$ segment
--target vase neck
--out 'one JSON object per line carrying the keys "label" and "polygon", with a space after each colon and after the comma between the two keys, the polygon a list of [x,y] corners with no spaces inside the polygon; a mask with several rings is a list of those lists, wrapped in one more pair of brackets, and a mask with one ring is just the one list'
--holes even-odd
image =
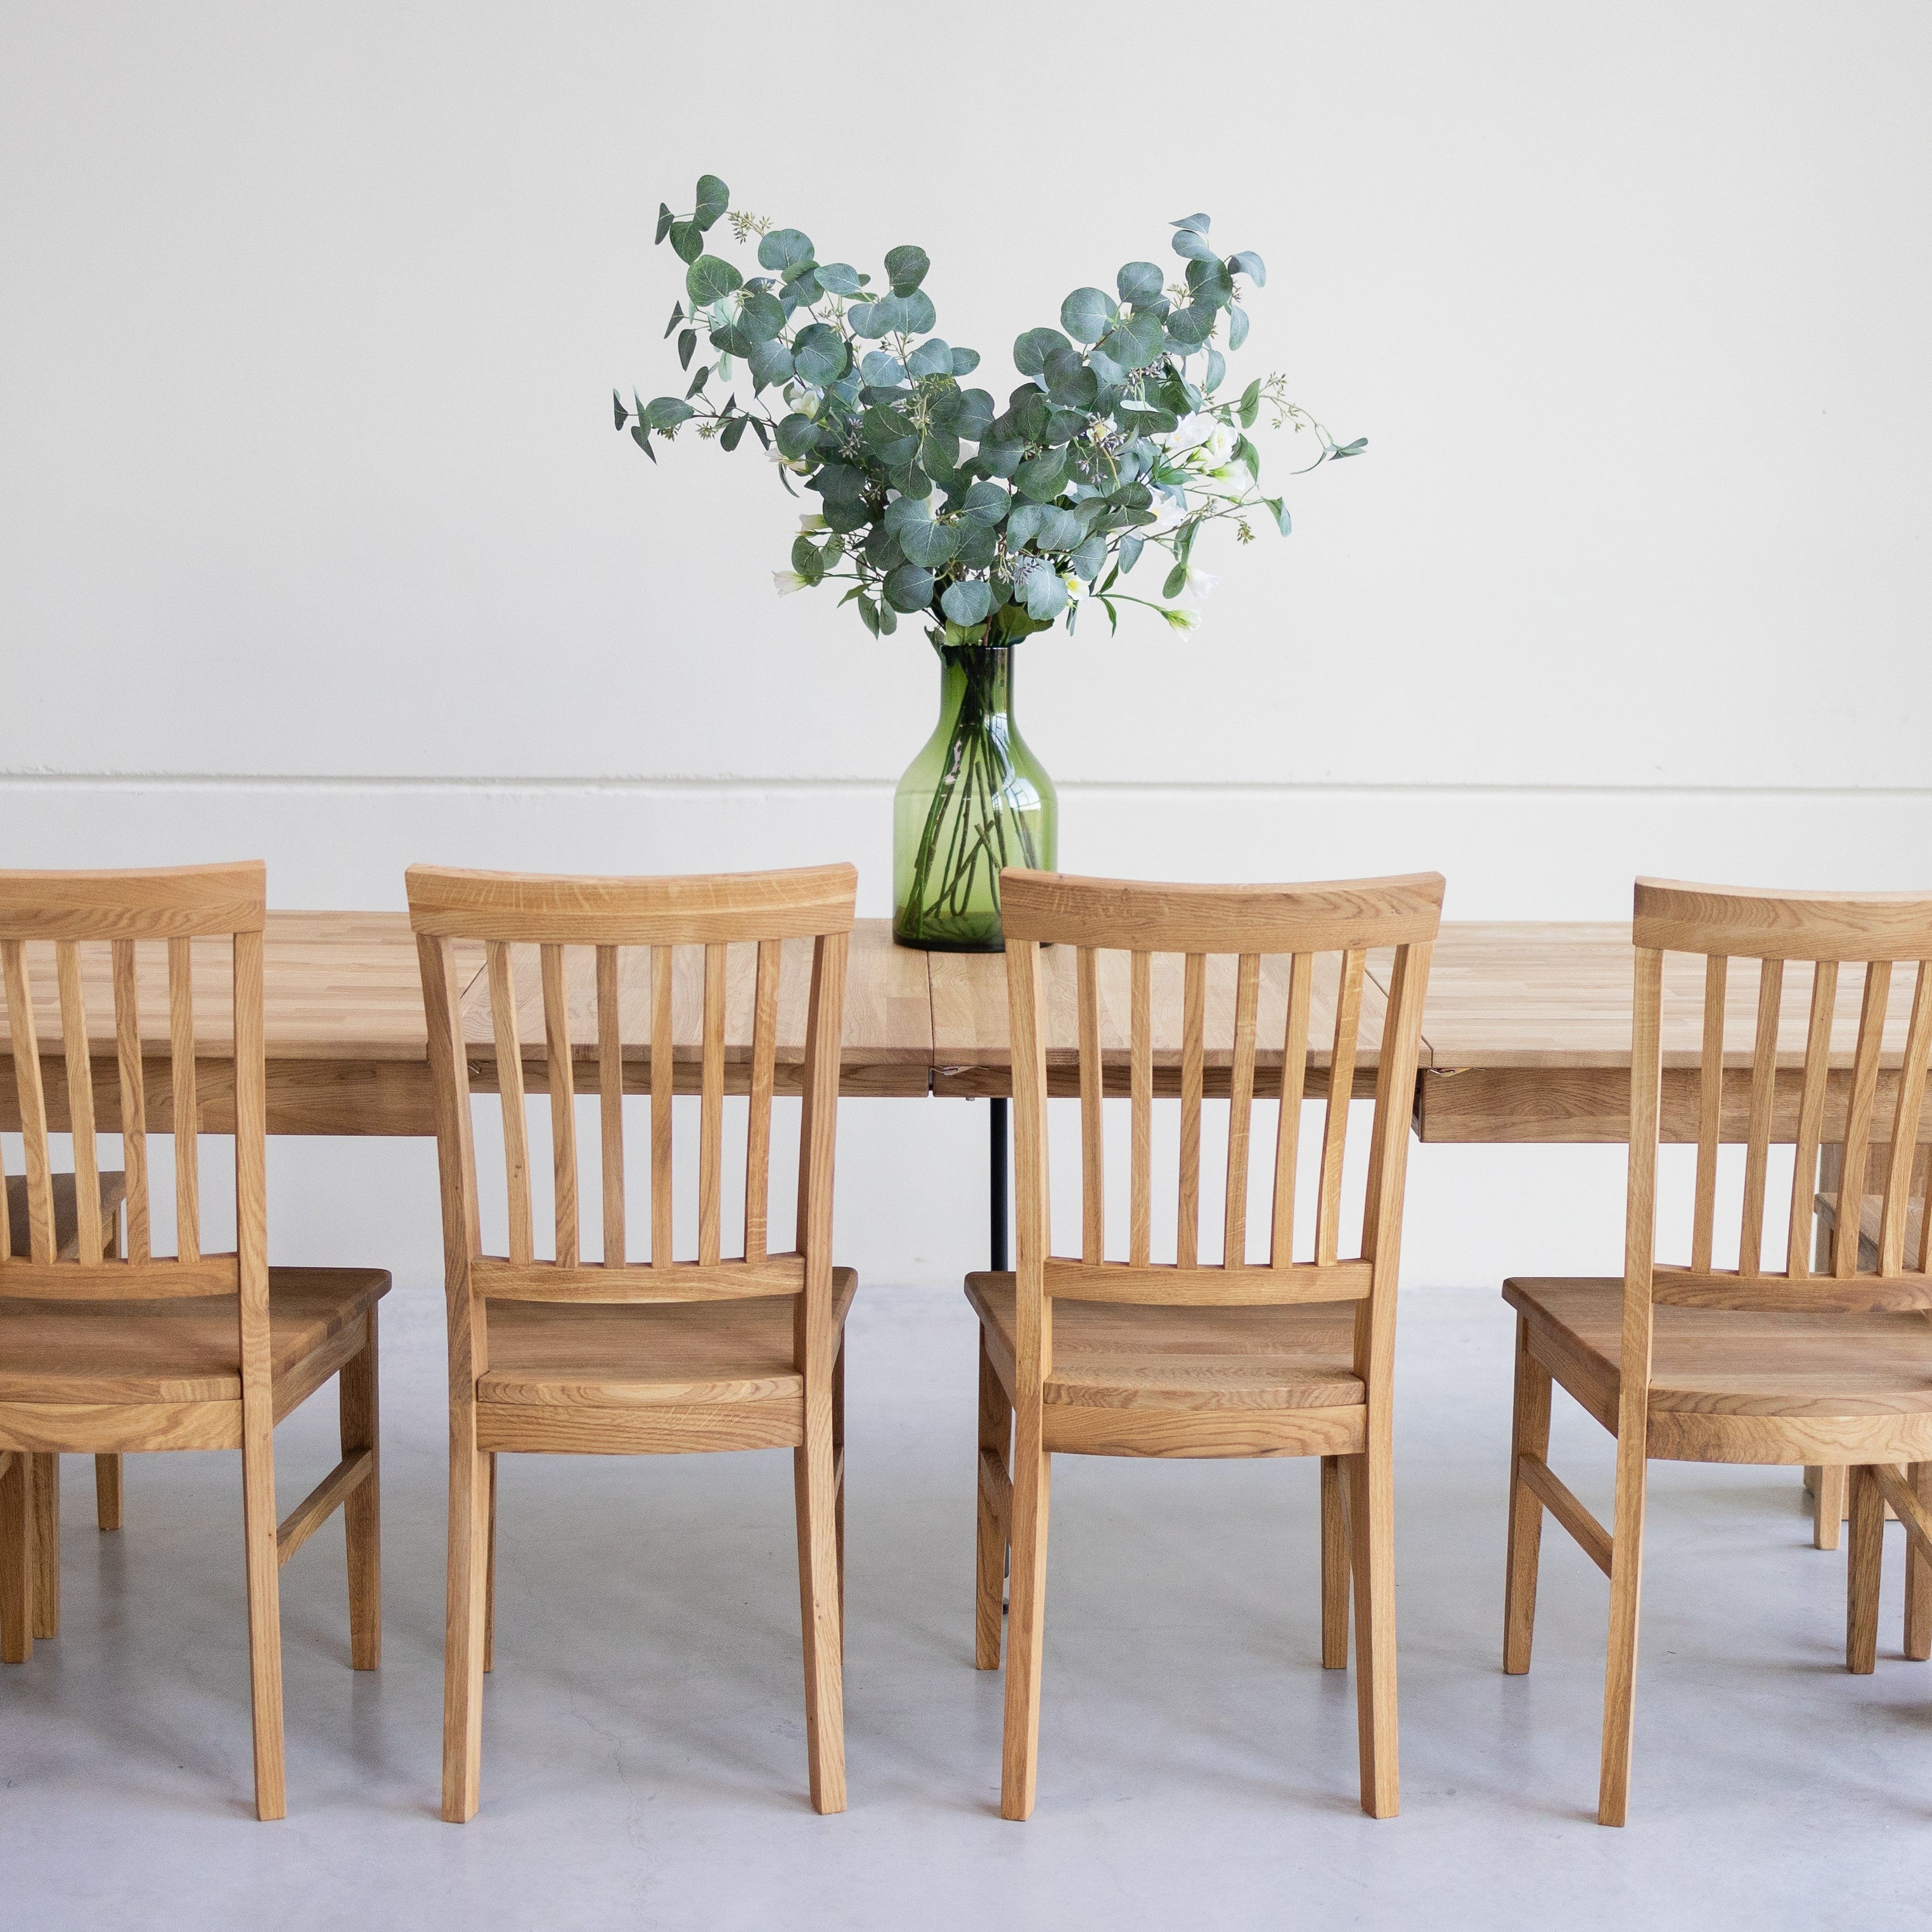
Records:
{"label": "vase neck", "polygon": [[940,644],[934,646],[943,666],[940,709],[942,724],[961,718],[1010,718],[1012,707],[1012,649],[1005,646],[958,646]]}

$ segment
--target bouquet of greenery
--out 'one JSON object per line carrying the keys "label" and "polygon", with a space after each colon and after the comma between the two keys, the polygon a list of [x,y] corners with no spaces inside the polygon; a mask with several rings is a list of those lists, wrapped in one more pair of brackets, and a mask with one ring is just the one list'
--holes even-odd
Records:
{"label": "bouquet of greenery", "polygon": [[[1219,255],[1204,213],[1171,224],[1185,278],[1170,285],[1156,264],[1133,261],[1119,269],[1114,294],[1082,286],[1061,304],[1059,326],[1029,328],[1013,346],[1022,382],[1002,410],[987,389],[966,386],[981,358],[938,337],[924,250],[906,244],[886,254],[884,286],[844,262],[821,262],[808,235],[744,213],[728,214],[738,244],[756,241],[757,275],[706,251],[706,236],[730,209],[727,185],[704,175],[688,216],[660,207],[656,234],[686,263],[686,293],[670,318],[684,368],[707,346],[684,396],[614,403],[616,420],[650,455],[694,419],[698,435],[735,451],[749,434],[823,504],[802,519],[781,593],[839,580],[873,634],[891,634],[902,614],[926,621],[936,645],[1006,644],[1097,602],[1115,626],[1120,602],[1145,604],[1184,632],[1199,620],[1167,600],[1212,586],[1192,560],[1206,524],[1232,520],[1244,544],[1264,516],[1287,535],[1288,510],[1259,488],[1260,455],[1246,434],[1262,413],[1313,436],[1317,453],[1304,470],[1360,452],[1365,439],[1342,446],[1286,395],[1284,378],[1271,374],[1220,400],[1226,362],[1249,333],[1244,287],[1264,284],[1264,262],[1252,251]],[[1119,588],[1151,544],[1169,556],[1158,603]]]}

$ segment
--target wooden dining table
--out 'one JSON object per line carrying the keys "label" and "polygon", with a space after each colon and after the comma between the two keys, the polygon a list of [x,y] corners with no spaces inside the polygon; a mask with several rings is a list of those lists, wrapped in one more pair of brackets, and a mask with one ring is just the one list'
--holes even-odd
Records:
{"label": "wooden dining table", "polygon": [[[1414,1120],[1421,1141],[1500,1144],[1621,1142],[1626,1138],[1632,959],[1628,926],[1618,922],[1445,922],[1436,944],[1422,1028]],[[428,1136],[434,1129],[416,944],[404,914],[284,911],[268,914],[265,960],[268,1132],[286,1136]],[[1004,960],[999,955],[918,952],[894,945],[886,920],[860,920],[852,937],[841,1090],[851,1096],[1002,1097],[1010,1090]],[[1703,971],[1701,960],[1668,955],[1665,970],[1664,1136],[1694,1141]],[[1788,970],[1775,1138],[1794,1139],[1808,968]],[[1052,1084],[1072,1090],[1072,958],[1066,948],[1046,952]],[[98,1114],[110,1132],[118,1116],[105,959],[88,1000]],[[460,961],[474,1086],[494,1091],[494,1066],[479,946]],[[1179,962],[1162,961],[1154,979],[1156,1090],[1178,1078]],[[1232,974],[1209,980],[1206,1088],[1227,1090]],[[697,1086],[700,964],[692,968],[674,1004],[679,1090]],[[54,974],[32,975],[52,1116],[64,1120]],[[1372,1093],[1387,959],[1370,953],[1354,1091]],[[778,1086],[794,1088],[802,1053],[803,970],[789,970],[780,1025]],[[195,942],[196,1001],[218,1040],[226,993],[223,946]],[[1748,1060],[1757,995],[1755,971],[1744,962],[1729,976],[1728,1002],[1738,1064]],[[166,1054],[168,1007],[159,961],[143,974],[142,1030],[146,1051]],[[1834,1062],[1841,1086],[1849,1073],[1858,1022],[1858,976],[1846,973],[1839,992]],[[202,1063],[202,1131],[226,1131],[231,1084],[219,1056]],[[752,948],[734,948],[731,1040],[748,1058]],[[519,968],[535,1022],[523,1028],[527,1080],[544,1087],[535,948]],[[1110,998],[1102,976],[1102,1042],[1126,1090],[1126,1000]],[[1328,988],[1317,974],[1311,1029],[1310,1096],[1322,1095]],[[1905,1002],[1895,1000],[1875,1118],[1884,1120],[1904,1042]],[[625,1029],[626,1090],[648,1090],[650,1052],[643,1025]],[[18,1130],[10,1055],[0,1032],[0,1126]],[[595,1013],[588,997],[573,1002],[572,1034],[586,1058],[595,1053]],[[1725,1106],[1724,1138],[1744,1138],[1747,1098],[1742,1082]],[[1277,976],[1264,980],[1258,1068],[1263,1094],[1269,1065],[1269,990]],[[149,1080],[150,1126],[167,1130],[168,1082]],[[625,1002],[642,1012],[641,986]]]}

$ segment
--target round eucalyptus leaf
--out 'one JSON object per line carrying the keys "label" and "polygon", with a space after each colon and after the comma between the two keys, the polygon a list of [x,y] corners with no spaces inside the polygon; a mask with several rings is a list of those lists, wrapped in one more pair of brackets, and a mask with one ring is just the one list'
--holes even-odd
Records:
{"label": "round eucalyptus leaf", "polygon": [[828,529],[834,532],[847,532],[862,529],[871,521],[870,512],[862,502],[856,504],[833,501],[828,498],[824,513]]}
{"label": "round eucalyptus leaf", "polygon": [[659,430],[671,428],[694,416],[697,412],[687,402],[678,398],[659,397],[646,405],[640,415],[640,422],[645,428]]}
{"label": "round eucalyptus leaf", "polygon": [[1043,392],[1036,389],[1026,392],[1014,404],[1010,414],[1019,439],[1029,442],[1045,442],[1051,408]]}
{"label": "round eucalyptus leaf", "polygon": [[934,519],[934,508],[928,497],[916,497],[902,495],[895,498],[886,506],[883,520],[884,526],[896,535],[915,525],[930,525]]}
{"label": "round eucalyptus leaf", "polygon": [[1010,494],[994,482],[982,480],[974,482],[961,502],[958,512],[963,520],[996,528],[1005,518],[1012,502]]}
{"label": "round eucalyptus leaf", "polygon": [[1069,463],[1068,453],[1063,446],[1022,463],[1014,474],[1014,482],[1020,493],[1036,502],[1048,502],[1058,494],[1065,482]]}
{"label": "round eucalyptus leaf", "polygon": [[707,230],[728,211],[730,192],[724,181],[714,175],[706,174],[699,177],[695,192],[694,222],[700,230]]}
{"label": "round eucalyptus leaf", "polygon": [[969,568],[986,568],[991,565],[997,555],[998,539],[997,532],[988,525],[963,521],[956,526],[959,541],[955,561]]}
{"label": "round eucalyptus leaf", "polygon": [[908,525],[896,533],[898,542],[910,562],[929,568],[941,566],[952,560],[958,547],[958,535],[954,526],[931,521]]}
{"label": "round eucalyptus leaf", "polygon": [[910,352],[906,363],[907,374],[914,379],[951,375],[952,358],[950,346],[940,338],[932,336]]}
{"label": "round eucalyptus leaf", "polygon": [[932,331],[936,323],[936,310],[929,297],[921,290],[908,296],[893,298],[905,303],[908,320],[905,326],[905,332],[923,334]]}
{"label": "round eucalyptus leaf", "polygon": [[858,295],[862,286],[856,271],[848,263],[820,263],[814,272],[820,286],[829,293],[846,297]]}
{"label": "round eucalyptus leaf", "polygon": [[991,586],[985,581],[958,582],[948,586],[941,596],[941,607],[950,621],[964,628],[975,626],[984,621],[992,613],[993,600]]}
{"label": "round eucalyptus leaf", "polygon": [[902,466],[889,468],[886,474],[890,484],[904,497],[920,500],[930,499],[933,489],[933,482],[915,460]]}
{"label": "round eucalyptus leaf", "polygon": [[1036,548],[1042,552],[1070,550],[1082,541],[1085,532],[1080,520],[1069,510],[1053,506],[1039,506],[1039,520],[1033,539]]}
{"label": "round eucalyptus leaf", "polygon": [[676,255],[688,264],[694,262],[703,252],[703,230],[694,220],[683,220],[673,222],[668,231],[670,240]]}
{"label": "round eucalyptus leaf", "polygon": [[1180,229],[1173,236],[1171,246],[1177,254],[1191,260],[1216,260],[1219,259],[1211,245],[1201,234],[1190,229]]}
{"label": "round eucalyptus leaf", "polygon": [[970,374],[977,368],[981,359],[978,352],[968,348],[955,347],[951,350],[951,374],[956,379]]}
{"label": "round eucalyptus leaf", "polygon": [[932,477],[940,483],[949,483],[957,473],[959,460],[959,438],[950,430],[936,424],[928,428],[918,446],[917,460]]}
{"label": "round eucalyptus leaf", "polygon": [[1108,552],[1106,537],[1096,533],[1085,538],[1072,553],[1068,566],[1076,576],[1090,584],[1096,578],[1106,565]]}
{"label": "round eucalyptus leaf", "polygon": [[932,571],[908,562],[896,568],[886,576],[884,586],[886,598],[897,610],[910,615],[930,608],[935,582]]}
{"label": "round eucalyptus leaf", "polygon": [[796,373],[803,380],[823,388],[844,374],[849,359],[846,343],[837,328],[827,323],[814,323],[801,330],[793,343],[791,352]]}
{"label": "round eucalyptus leaf", "polygon": [[782,228],[771,232],[760,239],[756,256],[762,268],[782,273],[812,260],[814,248],[809,237],[795,228]]}
{"label": "round eucalyptus leaf", "polygon": [[751,350],[757,344],[735,322],[712,325],[709,332],[712,346],[722,356],[738,356],[748,359]]}
{"label": "round eucalyptus leaf", "polygon": [[1016,340],[1013,352],[1014,364],[1022,374],[1036,377],[1043,373],[1048,354],[1056,347],[1071,351],[1072,344],[1059,331],[1048,328],[1038,328],[1026,332]]}
{"label": "round eucalyptus leaf", "polygon": [[1044,433],[1040,440],[1050,447],[1069,443],[1085,430],[1088,419],[1084,411],[1078,408],[1062,408],[1056,406],[1048,410]]}
{"label": "round eucalyptus leaf", "polygon": [[1121,302],[1140,304],[1160,297],[1164,284],[1163,271],[1157,266],[1142,260],[1124,264],[1117,277],[1117,288]]}
{"label": "round eucalyptus leaf", "polygon": [[892,293],[903,296],[910,296],[919,289],[930,268],[929,257],[923,249],[909,244],[896,247],[888,252],[884,259],[884,266]]}
{"label": "round eucalyptus leaf", "polygon": [[823,292],[814,271],[811,271],[786,278],[781,296],[788,315],[799,308],[812,308],[823,298]]}
{"label": "round eucalyptus leaf", "polygon": [[784,417],[778,425],[776,436],[780,454],[793,460],[801,460],[815,448],[818,434],[817,426],[809,418],[796,412]]}
{"label": "round eucalyptus leaf", "polygon": [[1069,602],[1069,592],[1059,575],[1049,567],[1036,568],[1027,579],[1024,592],[1024,603],[1028,615],[1036,619],[1050,621],[1065,609]]}
{"label": "round eucalyptus leaf", "polygon": [[824,559],[808,536],[802,533],[794,539],[791,551],[792,567],[810,586],[822,582],[826,568]]}
{"label": "round eucalyptus leaf", "polygon": [[1246,341],[1250,325],[1250,318],[1245,310],[1238,305],[1229,309],[1228,341],[1230,350],[1238,350]]}
{"label": "round eucalyptus leaf", "polygon": [[1266,272],[1264,260],[1256,252],[1244,250],[1227,259],[1226,266],[1230,274],[1246,274],[1259,286],[1265,286]]}
{"label": "round eucalyptus leaf", "polygon": [[1015,476],[1024,456],[1025,444],[1018,441],[982,440],[975,458],[976,464],[989,477],[1006,478]]}
{"label": "round eucalyptus leaf", "polygon": [[903,383],[907,372],[898,360],[883,351],[868,351],[862,358],[860,365],[862,380],[868,386],[881,388],[894,388]]}
{"label": "round eucalyptus leaf", "polygon": [[1131,372],[1114,362],[1098,346],[1089,352],[1089,367],[1100,385],[1102,398],[1109,399],[1103,406],[1096,402],[1096,413],[1108,413]]}
{"label": "round eucalyptus leaf", "polygon": [[1211,226],[1210,218],[1204,213],[1196,213],[1172,222],[1170,225],[1183,231],[1193,231],[1205,236]]}
{"label": "round eucalyptus leaf", "polygon": [[794,374],[794,362],[790,349],[782,341],[774,340],[754,344],[746,356],[757,386],[773,386],[783,382]]}
{"label": "round eucalyptus leaf", "polygon": [[753,344],[771,340],[779,334],[787,320],[784,305],[776,296],[760,290],[744,295],[736,326],[736,334],[746,342]]}
{"label": "round eucalyptus leaf", "polygon": [[881,572],[888,572],[906,561],[895,533],[883,523],[874,526],[863,547],[866,559]]}
{"label": "round eucalyptus leaf", "polygon": [[1063,302],[1060,315],[1061,328],[1075,340],[1086,344],[1096,343],[1108,331],[1118,313],[1115,302],[1101,290],[1089,286],[1074,290]]}
{"label": "round eucalyptus leaf", "polygon": [[1214,326],[1215,311],[1211,308],[1192,304],[1171,314],[1166,320],[1167,340],[1186,352],[1191,352],[1206,341]]}
{"label": "round eucalyptus leaf", "polygon": [[1099,392],[1099,380],[1092,369],[1082,363],[1051,382],[1048,392],[1050,400],[1057,408],[1083,412],[1093,408]]}
{"label": "round eucalyptus leaf", "polygon": [[882,338],[887,332],[890,324],[877,320],[877,311],[880,305],[876,301],[853,303],[846,312],[845,320],[856,336],[863,338]]}
{"label": "round eucalyptus leaf", "polygon": [[822,495],[826,502],[829,520],[830,507],[835,503],[864,508],[866,479],[862,472],[850,464],[841,462],[826,463],[812,479],[807,487]]}
{"label": "round eucalyptus leaf", "polygon": [[1120,369],[1130,372],[1146,366],[1160,353],[1165,337],[1160,320],[1148,314],[1138,314],[1119,322],[1100,343],[1099,352]]}
{"label": "round eucalyptus leaf", "polygon": [[694,305],[701,307],[713,303],[742,286],[742,278],[736,268],[720,258],[700,254],[687,270],[686,284],[688,298]]}
{"label": "round eucalyptus leaf", "polygon": [[994,415],[994,400],[987,391],[975,388],[959,392],[958,404],[952,415],[950,426],[962,440],[977,442],[982,440],[990,428]]}
{"label": "round eucalyptus leaf", "polygon": [[1196,305],[1228,306],[1233,301],[1233,284],[1224,266],[1218,261],[1190,261],[1186,276],[1192,300]]}

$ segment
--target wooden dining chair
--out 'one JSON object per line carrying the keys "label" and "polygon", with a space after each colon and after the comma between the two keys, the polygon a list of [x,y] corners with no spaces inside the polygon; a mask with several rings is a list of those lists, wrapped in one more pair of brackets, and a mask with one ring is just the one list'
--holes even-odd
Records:
{"label": "wooden dining chair", "polygon": [[[1139,1456],[1318,1456],[1322,1460],[1323,1664],[1346,1668],[1350,1577],[1354,1583],[1361,1805],[1375,1817],[1398,1809],[1390,1442],[1393,1352],[1402,1205],[1423,1001],[1444,882],[1438,875],[1278,886],[1162,886],[1009,870],[1001,874],[1016,1124],[1016,1271],[969,1274],[965,1292],[980,1319],[980,1469],[976,1620],[977,1667],[1000,1664],[1002,1573],[1011,1558],[1000,1814],[1024,1820],[1035,1803],[1050,1463],[1054,1453]],[[1061,1088],[1079,1096],[1082,1216],[1078,1253],[1054,1253],[1048,1214],[1046,1097]],[[1221,1262],[1201,1259],[1201,1126],[1210,1057],[1230,1103]],[[1180,1102],[1176,1259],[1152,1259],[1152,1120],[1156,1086]],[[1130,1250],[1125,1260],[1107,1258],[1103,1097],[1124,1091],[1130,1099]],[[1373,1053],[1375,1105],[1359,1248],[1344,1256],[1341,1192],[1351,1100]],[[1252,1104],[1279,1100],[1268,1260],[1247,1261]],[[1309,1259],[1295,1260],[1300,1109],[1306,1098],[1325,1097]],[[1156,1052],[1156,986],[1178,977],[1179,1050]],[[1393,967],[1378,986],[1368,956],[1393,947]],[[1310,1034],[1318,1004],[1328,1042]],[[1050,994],[1042,947],[1054,947]]]}
{"label": "wooden dining chair", "polygon": [[[1645,880],[1636,885],[1631,1102],[1624,1271],[1622,1279],[1514,1279],[1502,1292],[1518,1316],[1504,1669],[1518,1675],[1530,1667],[1543,1513],[1554,1516],[1610,1579],[1610,1615],[1598,1816],[1604,1825],[1623,1825],[1628,1813],[1647,1460],[1850,1466],[1852,1500],[1847,1619],[1847,1667],[1874,1669],[1883,1502],[1891,1501],[1911,1536],[1905,1616],[1906,1655],[1932,1657],[1932,1554],[1922,1504],[1932,1451],[1932,1290],[1922,1234],[1906,1258],[1906,1213],[1932,1036],[1932,896],[1762,892]],[[1695,1058],[1696,1180],[1688,1263],[1656,1260],[1666,954],[1702,958],[1700,1045]],[[1841,1144],[1846,1172],[1864,1173],[1869,1146],[1888,1132],[1892,1154],[1869,1268],[1855,1239],[1838,1238],[1822,1269],[1810,1254],[1820,1144]],[[1613,1523],[1606,1528],[1547,1466],[1553,1380],[1617,1439]],[[1745,1142],[1736,1265],[1726,1268],[1717,1232],[1720,1142]],[[1845,968],[1861,975],[1856,1038],[1833,1072],[1838,991]],[[1764,1232],[1772,1138],[1796,1143],[1789,1202],[1772,1199],[1772,1234]],[[1734,962],[1740,994],[1756,992],[1748,1047],[1726,1021]],[[1886,1035],[1900,964],[1914,967],[1908,1021]]]}
{"label": "wooden dining chair", "polygon": [[[28,1519],[32,1529],[32,1568],[33,1594],[32,1636],[36,1640],[57,1636],[60,1624],[60,1506],[59,1457],[52,1454],[37,1454],[30,1458]],[[56,1258],[77,1259],[80,1240],[79,1212],[74,1175],[57,1172],[50,1175]],[[31,1259],[30,1202],[26,1176],[5,1176],[0,1214],[9,1235],[7,1252],[16,1259]],[[97,1521],[102,1532],[118,1531],[122,1526],[122,1466],[118,1454],[95,1456]],[[98,1214],[105,1258],[118,1257],[119,1214],[124,1196],[124,1177],[118,1172],[104,1171],[98,1174]]]}
{"label": "wooden dining chair", "polygon": [[[496,1456],[502,1453],[642,1454],[789,1447],[794,1453],[811,1802],[824,1814],[845,1808],[842,1702],[843,1334],[856,1276],[831,1264],[833,1163],[844,986],[856,872],[841,864],[800,871],[679,878],[568,878],[410,868],[406,889],[419,954],[437,1118],[450,1354],[450,1498],[442,1816],[465,1822],[479,1806],[482,1676],[490,1664]],[[500,1094],[507,1195],[506,1252],[484,1252],[470,1117],[471,1076],[486,1069]],[[771,1252],[768,1216],[773,1101],[782,1072],[802,1096],[795,1244]],[[673,1256],[674,1094],[699,1094],[696,1256]],[[622,1100],[627,1089],[650,1094],[649,1259],[630,1258]],[[724,1112],[728,1085],[748,1096],[742,1251],[722,1253]],[[536,1254],[526,1093],[547,1090],[556,1216],[553,1256]],[[598,1173],[580,1183],[574,1099],[579,1057],[598,1098]],[[584,1256],[579,1196],[602,1202],[599,1259]],[[779,1060],[781,1028],[803,1006],[803,1056]],[[467,1000],[456,947],[478,940],[484,962]],[[749,1035],[728,1041],[728,1010],[749,1008]]]}
{"label": "wooden dining chair", "polygon": [[[285,1813],[278,1569],[339,1504],[346,1512],[352,1664],[374,1670],[380,1654],[376,1304],[390,1281],[380,1269],[269,1268],[266,1259],[262,866],[254,863],[145,872],[0,873],[0,959],[24,1154],[28,1254],[16,1259],[9,1228],[0,1228],[0,1589],[6,1662],[26,1660],[34,1559],[29,1465],[41,1454],[238,1448],[242,1461],[256,1806],[264,1820]],[[333,1376],[340,1378],[342,1457],[334,1470],[278,1526],[273,1447],[274,1424]],[[233,1134],[235,1252],[204,1252],[199,1142],[207,1131]],[[176,1254],[154,1253],[146,1147],[150,1130],[173,1136]],[[128,1227],[124,1257],[112,1258],[99,1203],[97,1130],[122,1133]],[[72,1258],[60,1256],[48,1135],[58,1128],[73,1135],[77,1237]],[[43,1054],[34,996],[46,981],[42,942],[50,942],[58,1051]],[[140,967],[149,943],[165,944],[165,1000],[144,1006]],[[90,1028],[89,989],[112,1022],[98,1041]],[[220,980],[195,968],[216,943],[226,956]]]}

